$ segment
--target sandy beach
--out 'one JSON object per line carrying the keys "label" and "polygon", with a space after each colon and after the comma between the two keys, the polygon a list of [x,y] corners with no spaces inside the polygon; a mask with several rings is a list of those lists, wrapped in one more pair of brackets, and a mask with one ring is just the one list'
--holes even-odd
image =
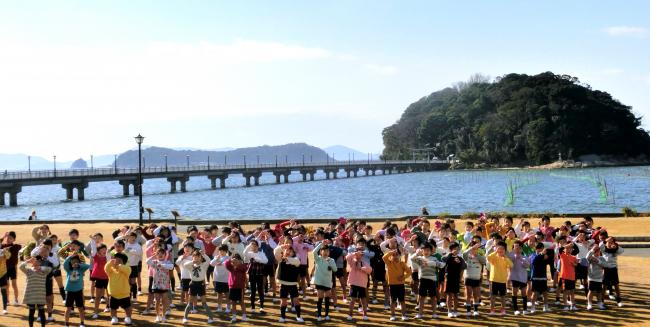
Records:
{"label": "sandy beach", "polygon": [[[508,308],[510,315],[503,317],[487,317],[487,307],[482,307],[482,317],[469,319],[460,317],[453,319],[445,317],[434,320],[429,319],[422,321],[412,320],[396,323],[401,326],[420,326],[425,323],[443,326],[468,326],[477,324],[491,326],[542,325],[604,325],[613,326],[650,325],[650,309],[647,305],[647,300],[650,296],[650,249],[628,249],[619,259],[619,270],[623,300],[626,305],[622,308],[614,307],[612,301],[608,301],[609,310],[588,312],[583,310],[570,314],[557,310],[550,313],[539,313],[523,317],[514,317],[510,308]],[[605,226],[612,236],[650,236],[650,217],[642,218],[594,218],[596,226]],[[104,234],[105,240],[109,240],[112,231],[123,225],[119,222],[113,223],[76,222],[72,223],[49,224],[52,232],[62,238],[66,236],[71,227],[80,230],[81,240],[86,242],[91,233],[100,232]],[[242,326],[264,326],[299,325],[293,322],[294,314],[288,313],[288,323],[278,324],[279,312],[278,304],[267,301],[267,314],[249,314],[249,323],[237,322]],[[331,321],[319,323],[315,319],[316,297],[312,295],[302,305],[306,325],[316,325],[331,326],[347,324],[345,317],[347,313],[341,305],[341,312],[333,312]],[[0,326],[26,326],[27,309],[22,306],[10,306],[8,315],[0,316]],[[383,311],[383,304],[371,305],[370,320],[356,322],[362,326],[380,326],[390,323],[388,311]],[[18,235],[17,243],[24,244],[31,240],[31,230],[35,225],[28,224],[0,225],[0,233],[7,231],[15,231]],[[143,316],[139,313],[144,307],[145,295],[134,305],[133,326],[153,326],[154,315]],[[55,289],[55,322],[47,326],[63,326],[63,305]],[[110,326],[110,316],[106,313],[102,313],[99,319],[93,321],[87,311],[86,318],[86,326]],[[187,326],[207,326],[205,313],[190,315],[190,320]],[[173,310],[168,323],[155,325],[181,325],[182,311],[178,308]],[[215,314],[216,321],[212,326],[222,326],[231,324],[228,315]],[[18,280],[21,298],[24,286],[24,275],[19,272]],[[92,305],[89,301],[89,283],[85,282],[86,308]],[[208,292],[208,302],[214,311],[216,304],[212,292]],[[577,297],[579,307],[584,308],[584,297],[581,292]],[[76,313],[71,319],[71,326],[78,326],[79,318]],[[557,226],[567,219],[561,218],[553,218],[552,225]],[[414,315],[413,302],[408,302],[410,317]],[[257,225],[246,225],[245,229],[250,230]],[[457,228],[462,228],[462,221],[457,221]],[[375,222],[373,227],[380,227],[381,223]],[[535,219],[529,219],[533,225],[537,224]],[[463,307],[459,313],[464,317]],[[180,231],[184,231],[184,226],[179,226]],[[180,302],[176,294],[175,303]],[[577,222],[579,218],[568,219]],[[204,225],[198,220],[197,226]],[[123,311],[118,316],[123,318]],[[488,288],[483,287],[484,294]]]}

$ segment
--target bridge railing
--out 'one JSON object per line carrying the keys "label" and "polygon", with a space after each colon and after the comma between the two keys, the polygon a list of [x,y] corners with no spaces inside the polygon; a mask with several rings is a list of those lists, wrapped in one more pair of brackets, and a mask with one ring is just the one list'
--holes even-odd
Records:
{"label": "bridge railing", "polygon": [[[306,162],[299,162],[236,164],[219,165],[209,164],[202,164],[186,166],[167,166],[143,167],[142,172],[145,175],[149,174],[182,173],[190,173],[211,171],[218,172],[226,172],[230,170],[259,169],[290,169],[294,170],[305,168],[321,169],[330,167],[344,169],[347,167],[356,167],[360,168],[371,167],[380,168],[384,166],[407,164],[434,164],[447,163],[447,161],[441,160],[388,160],[384,161],[376,160],[359,160],[355,161]],[[138,167],[102,167],[100,168],[68,169],[46,170],[15,171],[0,173],[0,181],[55,178],[68,177],[94,177],[128,175],[138,174]]]}

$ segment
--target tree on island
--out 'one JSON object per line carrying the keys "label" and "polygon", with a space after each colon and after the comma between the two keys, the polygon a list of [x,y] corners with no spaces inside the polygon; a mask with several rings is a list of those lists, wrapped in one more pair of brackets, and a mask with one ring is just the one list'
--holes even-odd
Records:
{"label": "tree on island", "polygon": [[605,92],[591,89],[589,85],[581,83],[576,77],[545,72],[534,76],[522,74],[511,74],[496,78],[493,82],[481,75],[475,75],[467,82],[457,83],[452,87],[437,91],[409,105],[397,122],[383,130],[384,151],[382,156],[386,159],[410,159],[412,148],[436,147],[438,156],[443,157],[453,154],[464,163],[476,163],[518,165],[547,163],[556,160],[559,154],[564,158],[572,159],[587,154],[609,155],[624,158],[636,158],[640,156],[650,156],[650,134],[641,128],[641,118],[635,116],[630,107],[623,104]]}

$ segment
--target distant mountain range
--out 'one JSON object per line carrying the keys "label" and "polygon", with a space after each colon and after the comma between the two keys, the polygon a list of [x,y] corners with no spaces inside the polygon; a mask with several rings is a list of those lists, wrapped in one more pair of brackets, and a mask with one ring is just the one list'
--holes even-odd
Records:
{"label": "distant mountain range", "polygon": [[[364,153],[355,149],[350,148],[342,145],[335,145],[323,148],[325,152],[332,157],[333,156],[336,160],[343,161],[347,161],[349,157],[351,160],[368,160],[368,153]],[[379,159],[379,153],[371,154],[371,160],[375,160]]]}
{"label": "distant mountain range", "polygon": [[[264,163],[271,164],[276,162],[276,156],[279,163],[286,161],[296,163],[302,162],[304,154],[304,162],[323,162],[329,160],[348,161],[348,154],[356,160],[364,160],[368,159],[368,154],[351,148],[340,145],[331,146],[323,149],[303,143],[292,143],[283,145],[273,146],[268,145],[235,149],[236,148],[224,148],[202,149],[187,147],[168,148],[153,146],[143,146],[143,165],[147,167],[161,167],[165,165],[165,154],[167,158],[167,166],[185,166],[189,158],[190,165],[207,164],[209,156],[210,163],[215,165],[230,164],[244,164],[244,156],[248,164]],[[0,154],[0,170],[28,170],[28,156],[24,154]],[[117,156],[117,167],[137,167],[137,149],[131,149]],[[72,161],[57,161],[57,168],[61,169],[76,168],[91,167],[90,156]],[[31,156],[31,170],[48,170],[53,169],[53,160],[35,156]],[[94,155],[92,162],[92,167],[102,167],[113,166],[115,155]],[[371,158],[376,159],[379,154],[374,154]]]}

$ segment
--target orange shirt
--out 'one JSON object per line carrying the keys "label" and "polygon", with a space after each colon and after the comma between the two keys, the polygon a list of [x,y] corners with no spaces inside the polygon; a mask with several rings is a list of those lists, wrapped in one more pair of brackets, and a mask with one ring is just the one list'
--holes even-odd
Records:
{"label": "orange shirt", "polygon": [[575,281],[575,267],[577,264],[577,259],[575,256],[569,255],[564,252],[560,254],[560,278],[566,280]]}

